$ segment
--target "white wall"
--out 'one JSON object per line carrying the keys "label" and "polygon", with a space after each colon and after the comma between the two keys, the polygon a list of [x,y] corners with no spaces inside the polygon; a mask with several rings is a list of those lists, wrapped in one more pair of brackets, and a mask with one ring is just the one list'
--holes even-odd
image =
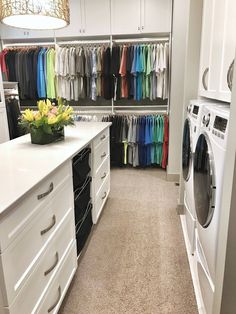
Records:
{"label": "white wall", "polygon": [[174,0],[173,9],[173,25],[172,30],[173,34],[172,47],[171,76],[170,110],[169,149],[169,158],[167,172],[168,178],[176,180],[180,172],[181,143],[182,137],[182,117],[184,97],[184,84],[185,66],[186,50],[189,10],[190,0]]}

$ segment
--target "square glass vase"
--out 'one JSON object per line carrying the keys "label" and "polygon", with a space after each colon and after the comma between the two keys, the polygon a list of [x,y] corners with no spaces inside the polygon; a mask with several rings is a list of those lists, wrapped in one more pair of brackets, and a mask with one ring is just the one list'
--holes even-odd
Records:
{"label": "square glass vase", "polygon": [[58,129],[53,131],[52,134],[49,134],[44,131],[43,128],[35,128],[30,130],[31,142],[33,144],[43,145],[64,140],[64,127]]}

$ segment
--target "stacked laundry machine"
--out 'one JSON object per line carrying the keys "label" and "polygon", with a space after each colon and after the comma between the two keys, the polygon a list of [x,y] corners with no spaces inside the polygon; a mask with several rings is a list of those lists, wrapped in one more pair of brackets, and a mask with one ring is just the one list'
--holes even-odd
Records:
{"label": "stacked laundry machine", "polygon": [[185,214],[187,234],[191,249],[191,253],[195,255],[195,260],[197,264],[197,276],[199,281],[200,291],[204,305],[207,314],[212,314],[212,310],[215,285],[215,277],[218,235],[220,220],[222,187],[224,167],[224,162],[226,149],[229,120],[229,106],[217,103],[204,102],[200,100],[191,101],[187,109],[187,115],[184,126],[183,137],[182,166],[185,190],[184,197]]}

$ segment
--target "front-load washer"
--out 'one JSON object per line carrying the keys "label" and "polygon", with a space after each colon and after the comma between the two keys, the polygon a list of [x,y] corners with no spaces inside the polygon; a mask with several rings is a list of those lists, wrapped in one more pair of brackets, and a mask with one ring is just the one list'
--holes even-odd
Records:
{"label": "front-load washer", "polygon": [[[219,225],[220,211],[224,165],[230,111],[229,106],[223,105],[221,106],[217,105],[208,105],[204,106],[200,133],[197,141],[194,158],[194,173],[193,177],[194,187],[194,194],[196,215],[197,237],[196,241],[198,264],[198,272],[199,282],[202,292],[202,297],[206,308],[211,309],[207,295],[212,295],[214,291],[215,276],[216,260]],[[206,294],[207,287],[210,289]]]}
{"label": "front-load washer", "polygon": [[202,115],[202,109],[207,103],[200,100],[191,100],[187,108],[187,113],[186,118],[184,124],[183,136],[182,147],[182,173],[184,181],[184,200],[185,216],[187,232],[189,242],[192,255],[194,253],[195,245],[195,222],[196,218],[194,197],[193,184],[193,158],[195,150],[197,140],[200,130]]}

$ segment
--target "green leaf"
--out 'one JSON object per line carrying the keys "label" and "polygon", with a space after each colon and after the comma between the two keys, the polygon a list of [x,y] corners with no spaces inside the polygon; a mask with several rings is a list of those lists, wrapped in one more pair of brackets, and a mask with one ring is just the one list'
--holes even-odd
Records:
{"label": "green leaf", "polygon": [[52,134],[52,129],[50,125],[46,124],[44,124],[43,127],[44,132],[48,134]]}

